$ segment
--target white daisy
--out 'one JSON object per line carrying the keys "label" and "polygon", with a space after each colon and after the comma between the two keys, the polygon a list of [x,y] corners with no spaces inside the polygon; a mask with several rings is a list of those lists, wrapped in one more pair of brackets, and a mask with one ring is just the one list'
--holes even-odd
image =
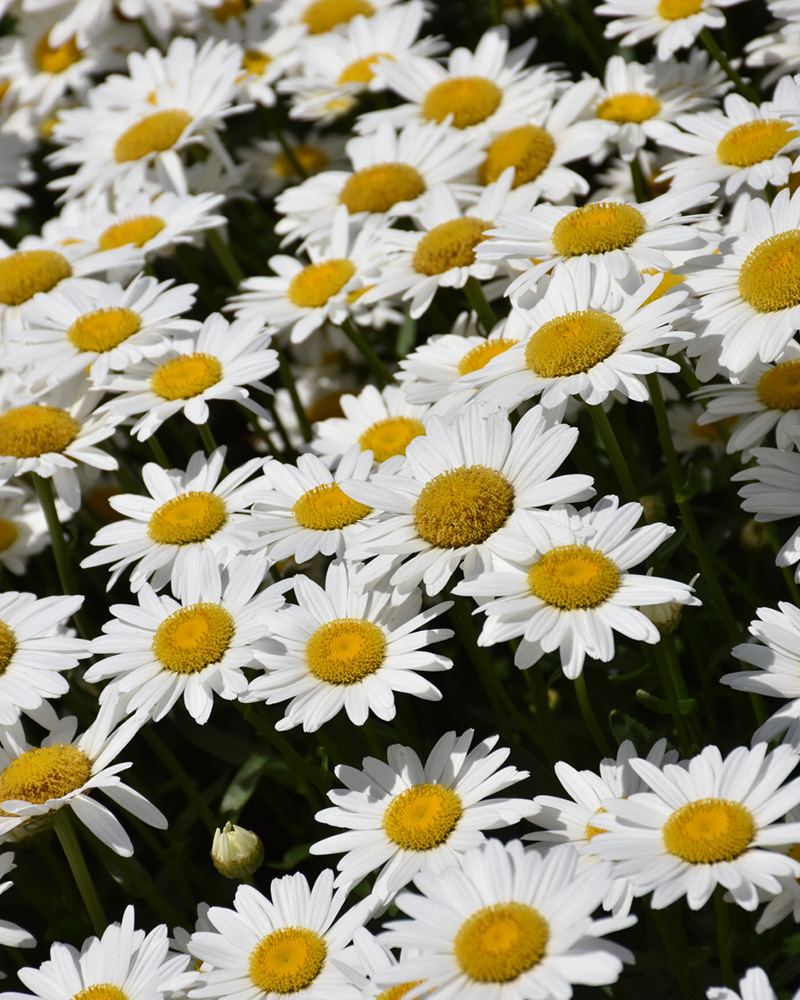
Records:
{"label": "white daisy", "polygon": [[335,30],[340,32],[356,17],[371,18],[374,14],[387,8],[399,0],[332,0],[284,0],[273,15],[277,24],[302,24],[310,36],[324,35]]}
{"label": "white daisy", "polygon": [[[32,935],[11,921],[3,919],[0,922],[0,944],[10,947],[19,948],[28,948],[35,946],[35,940]],[[0,857],[0,878],[6,875],[16,867],[13,862],[14,858],[13,852],[4,852]],[[13,886],[13,881],[0,882],[0,894],[4,893]]]}
{"label": "white daisy", "polygon": [[616,18],[607,24],[604,33],[607,38],[617,38],[622,36],[621,45],[632,46],[647,39],[655,40],[658,59],[665,60],[681,49],[690,48],[702,30],[723,28],[726,24],[724,13],[718,8],[728,8],[742,0],[607,0],[595,9],[598,14]]}
{"label": "white daisy", "polygon": [[[0,565],[15,575],[20,576],[26,572],[29,557],[43,551],[50,543],[47,523],[38,500],[26,485],[8,485],[0,488]],[[60,518],[68,520],[69,512],[59,503],[56,508]]]}
{"label": "white daisy", "polygon": [[[738,984],[738,990],[734,990],[727,987],[709,987],[706,991],[706,997],[710,1000],[777,1000],[776,995],[764,970],[759,967],[753,967],[748,969]],[[793,1000],[797,1000],[800,995],[800,991],[793,994]]]}
{"label": "white daisy", "polygon": [[[754,515],[757,522],[770,522],[788,517],[796,517],[800,512],[800,456],[798,452],[763,447],[751,449],[751,457],[756,458],[756,465],[739,471],[731,477],[733,481],[753,480],[739,490],[739,495],[742,499],[742,509]],[[800,562],[800,528],[797,528],[779,550],[775,561],[778,566],[790,566]],[[800,580],[800,564],[795,570],[795,578]]]}
{"label": "white daisy", "polygon": [[284,138],[290,149],[297,165],[293,164],[278,140],[259,139],[248,146],[240,147],[235,151],[236,159],[249,167],[250,186],[263,198],[272,198],[287,185],[299,183],[302,179],[297,167],[307,176],[330,170],[337,170],[348,165],[344,152],[344,136],[311,131],[300,139],[289,132],[284,132]]}

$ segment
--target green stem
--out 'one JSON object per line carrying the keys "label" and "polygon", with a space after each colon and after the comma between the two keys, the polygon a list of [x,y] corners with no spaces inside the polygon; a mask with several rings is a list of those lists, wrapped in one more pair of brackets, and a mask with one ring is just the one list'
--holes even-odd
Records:
{"label": "green stem", "polygon": [[637,202],[642,203],[651,200],[651,195],[641,164],[638,154],[636,154],[630,164],[630,168],[634,192]]}
{"label": "green stem", "polygon": [[169,770],[205,825],[209,833],[213,834],[217,828],[217,820],[198,788],[196,783],[186,771],[167,745],[156,732],[153,727],[149,726],[143,729],[144,738]]}
{"label": "green stem", "polygon": [[[674,636],[671,634],[663,637],[657,645],[657,649],[661,649],[665,659],[672,684],[679,700],[689,699],[690,695],[682,671],[675,641]],[[682,716],[686,721],[690,732],[691,738],[696,746],[701,747],[707,742],[707,735],[702,732],[696,717],[693,713],[687,716]]]}
{"label": "green stem", "polygon": [[340,327],[353,345],[365,359],[380,388],[394,381],[394,377],[389,369],[380,359],[373,349],[360,329],[350,320],[344,320]]}
{"label": "green stem", "polygon": [[163,448],[155,436],[155,433],[148,438],[149,446],[157,463],[164,469],[170,469],[171,465]]}
{"label": "green stem", "polygon": [[[58,517],[51,479],[42,477],[35,473],[31,473],[38,499],[46,520],[59,579],[64,595],[71,596],[79,593],[76,587],[61,523]],[[80,607],[72,616],[76,627],[82,638],[87,640],[91,638],[91,630],[84,611]]]}
{"label": "green stem", "polygon": [[214,253],[230,281],[236,288],[243,281],[245,276],[234,256],[230,246],[222,238],[218,230],[207,230],[206,235],[206,241]]}
{"label": "green stem", "polygon": [[584,50],[597,73],[602,77],[605,69],[605,62],[592,43],[583,28],[560,0],[545,0],[545,10],[549,6],[571,31],[580,45]]}
{"label": "green stem", "polygon": [[534,664],[523,672],[532,693],[536,718],[541,727],[545,753],[551,766],[556,762],[564,758],[559,732],[555,726],[548,699],[547,692],[538,664]]}
{"label": "green stem", "polygon": [[663,639],[654,645],[654,650],[662,685],[675,725],[681,751],[684,757],[689,757],[691,753],[692,738],[689,731],[687,720],[682,714],[678,706],[679,694],[675,678],[671,669],[671,665],[662,646]]}
{"label": "green stem", "polygon": [[107,927],[106,919],[69,816],[69,811],[66,807],[58,810],[55,814],[53,825],[93,927],[95,934],[99,937]]}
{"label": "green stem", "polygon": [[736,986],[736,978],[734,973],[732,953],[732,942],[730,920],[728,905],[723,898],[725,889],[720,884],[715,888],[714,896],[719,958],[724,984],[733,990]]}
{"label": "green stem", "polygon": [[498,322],[495,315],[486,298],[484,290],[477,278],[473,275],[468,277],[465,287],[466,296],[471,307],[475,312],[487,336]]}
{"label": "green stem", "polygon": [[623,453],[620,447],[607,415],[601,404],[587,404],[587,408],[611,462],[621,486],[623,495],[627,501],[639,502],[639,495]]}
{"label": "green stem", "polygon": [[288,392],[292,403],[302,436],[305,442],[310,442],[312,438],[312,433],[307,414],[301,403],[294,378],[284,351],[276,345],[279,363],[279,375],[284,386]]}
{"label": "green stem", "polygon": [[574,681],[574,685],[580,709],[584,720],[600,753],[605,757],[613,757],[614,755],[610,745],[603,732],[595,713],[587,692],[584,673],[582,671]]}
{"label": "green stem", "polygon": [[304,180],[309,176],[297,158],[291,145],[286,138],[275,117],[266,106],[260,105],[261,112],[268,129],[274,134],[281,148],[299,179]]}
{"label": "green stem", "polygon": [[685,1000],[694,1000],[701,995],[697,989],[687,965],[688,952],[676,940],[672,925],[673,921],[669,919],[664,911],[655,909],[650,911],[653,920],[667,952],[671,969],[678,981]]}
{"label": "green stem", "polygon": [[[218,446],[208,423],[196,425],[207,455],[210,456],[213,452],[217,450]],[[223,462],[222,469],[223,476],[227,476],[229,471],[225,462]]]}
{"label": "green stem", "polygon": [[238,702],[236,704],[247,722],[251,724],[282,756],[287,765],[305,778],[320,792],[325,794],[330,786],[326,776],[322,777],[318,769],[309,764],[281,735],[268,720],[262,718],[252,704],[245,705]]}
{"label": "green stem", "polygon": [[703,27],[699,36],[700,40],[734,85],[735,89],[748,100],[759,105],[761,99],[759,93],[752,87],[745,83],[740,75],[731,65],[727,57],[718,44],[707,27]]}

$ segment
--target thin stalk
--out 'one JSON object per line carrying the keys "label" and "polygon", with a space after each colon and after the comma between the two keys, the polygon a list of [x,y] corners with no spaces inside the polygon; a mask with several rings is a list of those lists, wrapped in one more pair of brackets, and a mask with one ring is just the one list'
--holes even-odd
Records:
{"label": "thin stalk", "polygon": [[234,256],[229,244],[224,241],[217,230],[208,230],[206,234],[206,240],[232,284],[236,287],[244,280],[245,276]]}
{"label": "thin stalk", "polygon": [[574,682],[575,689],[580,709],[584,720],[600,753],[605,757],[610,757],[614,756],[610,745],[603,732],[595,713],[587,692],[584,673],[582,671]]}
{"label": "thin stalk", "polygon": [[735,70],[707,27],[703,27],[699,36],[705,47],[734,85],[735,89],[748,100],[759,105],[761,99],[759,93],[752,87],[745,83],[739,73]]}
{"label": "thin stalk", "polygon": [[685,1000],[694,1000],[701,995],[697,989],[692,975],[686,964],[687,952],[676,940],[672,921],[663,910],[654,910],[650,913],[667,952],[671,968],[679,984]]}
{"label": "thin stalk", "polygon": [[167,745],[156,732],[153,727],[144,727],[143,734],[145,739],[153,750],[163,762],[177,782],[179,786],[193,806],[209,832],[213,835],[217,827],[217,820],[198,788],[195,782],[186,771]]}
{"label": "thin stalk", "polygon": [[242,713],[245,720],[253,726],[282,756],[285,762],[299,774],[303,776],[321,793],[325,794],[329,788],[329,783],[326,776],[322,778],[320,770],[307,762],[274,727],[268,720],[262,718],[251,704],[245,705],[237,702],[236,705]]}
{"label": "thin stalk", "polygon": [[533,696],[536,719],[541,726],[543,743],[548,762],[552,765],[563,758],[563,753],[560,736],[555,726],[547,696],[547,691],[537,663],[523,672]]}
{"label": "thin stalk", "polygon": [[301,433],[305,442],[310,442],[312,438],[311,427],[306,412],[301,403],[294,378],[284,352],[280,347],[276,345],[279,363],[279,376],[289,394],[298,422]]}
{"label": "thin stalk", "polygon": [[679,696],[674,676],[662,645],[662,640],[654,644],[655,655],[663,690],[675,725],[679,743],[683,756],[688,758],[691,754],[692,738],[690,734],[686,717],[680,711],[678,704]]}
{"label": "thin stalk", "polygon": [[635,195],[637,202],[641,203],[651,200],[651,194],[638,156],[636,154],[630,164],[631,177]]}
{"label": "thin stalk", "polygon": [[286,138],[275,117],[266,106],[260,105],[263,117],[268,128],[275,136],[281,148],[299,179],[303,180],[307,179],[308,174],[297,158],[291,145]]}
{"label": "thin stalk", "polygon": [[627,501],[638,502],[639,496],[630,471],[607,415],[600,404],[587,404],[587,408],[611,462],[621,486],[623,495]]}
{"label": "thin stalk", "polygon": [[571,31],[587,55],[595,70],[601,77],[604,73],[605,62],[578,21],[574,19],[569,11],[560,0],[545,0],[545,9],[549,6]]}
{"label": "thin stalk", "polygon": [[715,890],[714,895],[719,959],[724,983],[731,989],[735,988],[737,983],[733,966],[731,928],[728,907],[724,900],[724,888],[719,884]]}
{"label": "thin stalk", "polygon": [[56,811],[53,824],[55,831],[65,855],[95,933],[99,937],[107,927],[107,921],[86,864],[82,851],[71,822],[68,807]]}
{"label": "thin stalk", "polygon": [[341,323],[341,328],[353,345],[365,359],[380,389],[394,381],[394,377],[389,369],[380,359],[364,335],[351,320],[347,319]]}
{"label": "thin stalk", "polygon": [[470,276],[465,285],[466,296],[471,307],[475,312],[484,331],[488,335],[497,323],[495,315],[485,295],[483,287],[475,276]]}
{"label": "thin stalk", "polygon": [[[213,452],[217,450],[218,446],[208,423],[196,425],[207,455],[210,456]],[[230,473],[225,463],[223,461],[222,469],[222,473],[225,477]]]}
{"label": "thin stalk", "polygon": [[[663,652],[669,674],[676,693],[679,700],[687,700],[690,696],[689,691],[684,678],[673,634],[662,637],[657,646]],[[690,714],[686,719],[691,736],[696,746],[703,746],[707,741],[707,736],[702,733],[697,719],[694,714]]]}
{"label": "thin stalk", "polygon": [[170,469],[171,465],[163,448],[154,433],[148,439],[149,446],[157,463],[164,469]]}

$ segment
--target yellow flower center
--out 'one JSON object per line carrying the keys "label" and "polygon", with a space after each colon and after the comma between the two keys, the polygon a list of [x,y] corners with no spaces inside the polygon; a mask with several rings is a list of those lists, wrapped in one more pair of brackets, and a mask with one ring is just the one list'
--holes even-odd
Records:
{"label": "yellow flower center", "polygon": [[0,305],[17,306],[27,301],[39,292],[48,292],[64,279],[71,276],[72,269],[66,258],[58,252],[46,250],[27,250],[14,253],[0,259]]}
{"label": "yellow flower center", "polygon": [[527,342],[524,353],[526,365],[535,375],[545,378],[554,378],[588,371],[616,351],[624,337],[624,331],[617,321],[607,313],[593,310],[586,310],[555,318],[542,325]]}
{"label": "yellow flower center", "polygon": [[242,60],[242,68],[246,74],[261,76],[266,68],[272,61],[271,56],[256,49],[248,49],[243,53]]}
{"label": "yellow flower center", "polygon": [[547,603],[563,610],[595,607],[607,600],[619,588],[620,574],[615,563],[598,550],[579,545],[565,545],[549,550],[529,569],[528,584],[531,593]]}
{"label": "yellow flower center", "polygon": [[759,379],[757,385],[758,396],[767,408],[785,411],[794,410],[800,408],[800,359],[794,359],[777,365],[763,373]]}
{"label": "yellow flower center", "polygon": [[113,146],[113,152],[116,163],[124,163],[139,160],[151,154],[165,151],[173,147],[192,120],[192,116],[183,109],[164,109],[144,117],[132,125],[119,136]]}
{"label": "yellow flower center", "polygon": [[646,222],[640,211],[632,205],[622,203],[600,202],[575,209],[558,221],[553,230],[552,241],[556,253],[568,257],[586,254],[598,254],[628,247],[646,231]]}
{"label": "yellow flower center", "polygon": [[420,536],[431,545],[444,548],[457,548],[482,543],[506,523],[514,508],[514,488],[499,471],[479,465],[460,467],[438,475],[424,486],[413,508],[414,523]]}
{"label": "yellow flower center", "polygon": [[536,179],[548,165],[555,150],[555,143],[549,132],[538,126],[530,124],[515,128],[501,134],[494,139],[488,148],[486,158],[479,169],[479,181],[484,185],[494,182],[500,177],[504,170],[511,166],[515,167],[514,188]]}
{"label": "yellow flower center", "polygon": [[60,46],[53,48],[49,45],[49,31],[40,37],[34,48],[33,56],[35,64],[40,71],[51,74],[59,74],[82,58],[82,54],[76,44],[74,35]]}
{"label": "yellow flower center", "polygon": [[[293,154],[298,163],[306,173],[315,173],[325,168],[329,162],[329,158],[322,149],[309,144],[299,144],[291,148]],[[292,178],[298,176],[295,166],[291,162],[285,152],[281,152],[276,158],[273,165],[273,170],[283,178]]]}
{"label": "yellow flower center", "polygon": [[158,366],[151,377],[151,389],[157,395],[167,400],[186,399],[197,396],[219,382],[222,377],[222,366],[217,357],[204,353],[193,353],[172,359]]}
{"label": "yellow flower center", "polygon": [[160,217],[152,215],[144,215],[130,218],[111,225],[102,232],[98,238],[98,245],[101,250],[109,250],[130,244],[141,247],[151,240],[165,228],[166,224]]}
{"label": "yellow flower center", "polygon": [[18,531],[14,523],[6,519],[0,518],[0,552],[5,551],[11,547],[18,537]]}
{"label": "yellow flower center", "polygon": [[109,983],[103,983],[90,986],[82,990],[71,998],[71,1000],[128,1000],[126,994],[118,987]]}
{"label": "yellow flower center", "polygon": [[135,312],[123,307],[111,307],[84,314],[72,323],[66,331],[66,337],[79,351],[103,353],[111,350],[139,331],[141,327],[140,316]]}
{"label": "yellow flower center", "polygon": [[357,683],[380,668],[385,659],[386,643],[383,631],[371,621],[356,619],[338,619],[326,623],[315,630],[306,643],[305,652],[309,672],[317,679],[332,684],[348,685]]}
{"label": "yellow flower center", "polygon": [[215,20],[219,23],[224,23],[232,18],[237,18],[243,16],[247,9],[246,0],[224,0],[213,9],[212,13]]}
{"label": "yellow flower center", "polygon": [[473,980],[484,983],[503,983],[512,981],[535,966],[543,958],[549,937],[549,926],[539,912],[522,902],[496,903],[477,911],[460,926],[454,941],[455,959],[462,971]]}
{"label": "yellow flower center", "polygon": [[158,544],[169,545],[184,545],[203,541],[210,537],[224,525],[227,517],[225,502],[215,494],[203,491],[191,491],[179,496],[175,497],[161,505],[150,517],[147,532],[148,536]]}
{"label": "yellow flower center", "polygon": [[385,810],[382,822],[382,826],[388,838],[406,851],[424,851],[433,849],[447,840],[462,816],[463,810],[460,798],[452,788],[436,783],[426,783],[413,786],[394,796]]}
{"label": "yellow flower center", "polygon": [[661,102],[655,97],[646,93],[631,92],[611,95],[602,100],[596,110],[596,114],[599,118],[620,123],[641,123],[655,116],[661,110]]}
{"label": "yellow flower center", "polygon": [[340,203],[344,204],[352,215],[361,211],[377,213],[386,212],[398,202],[413,200],[425,192],[426,186],[422,177],[412,166],[402,163],[383,163],[367,167],[353,174],[344,185],[339,198]]}
{"label": "yellow flower center", "polygon": [[460,76],[443,80],[431,87],[425,96],[422,105],[422,114],[426,119],[441,122],[449,115],[453,115],[452,125],[457,128],[465,128],[478,124],[491,116],[498,108],[502,100],[502,90],[491,80],[478,76]]}
{"label": "yellow flower center", "polygon": [[338,25],[348,22],[359,14],[367,18],[371,17],[375,12],[373,5],[366,0],[314,0],[303,12],[301,20],[307,27],[309,34],[314,35],[330,31]]}
{"label": "yellow flower center", "polygon": [[349,259],[334,258],[317,264],[310,264],[292,278],[287,289],[287,296],[294,305],[303,308],[317,308],[323,306],[346,285],[355,273],[355,266]]}
{"label": "yellow flower center", "polygon": [[3,674],[11,661],[17,646],[16,638],[13,630],[4,622],[0,619],[0,675]]}
{"label": "yellow flower center", "polygon": [[67,412],[59,408],[38,404],[31,404],[6,411],[0,415],[0,455],[22,458],[38,457],[44,454],[63,451],[75,438],[81,430],[81,424]]}
{"label": "yellow flower center", "polygon": [[418,244],[411,263],[417,272],[429,276],[437,275],[456,267],[468,267],[475,263],[475,247],[482,241],[484,233],[493,223],[474,217],[468,216],[447,221],[436,226],[424,235]]}
{"label": "yellow flower center", "polygon": [[374,1000],[401,1000],[402,997],[413,988],[421,984],[425,980],[420,980],[396,985],[380,992]]}
{"label": "yellow flower center", "polygon": [[[83,751],[72,745],[59,743],[49,747],[35,748],[27,750],[0,772],[0,803],[10,800],[19,800],[35,804],[43,804],[52,799],[60,798],[83,786],[91,775],[91,762]],[[14,815],[1,810],[1,815]]]}
{"label": "yellow flower center", "polygon": [[337,484],[323,484],[304,493],[295,503],[292,508],[292,513],[302,527],[311,530],[333,530],[342,528],[364,518],[371,512],[372,508],[353,500],[344,493]]}
{"label": "yellow flower center", "polygon": [[717,145],[717,156],[723,164],[739,167],[747,167],[772,158],[791,141],[796,138],[798,134],[791,124],[780,120],[769,119],[751,121],[740,124],[728,131]]}
{"label": "yellow flower center", "polygon": [[285,927],[274,931],[263,938],[250,955],[248,969],[251,981],[259,989],[267,993],[290,994],[306,989],[316,978],[324,966],[327,950],[325,940],[310,929],[298,927]]}
{"label": "yellow flower center", "polygon": [[[594,826],[590,823],[587,823],[585,827],[585,836],[587,841],[590,841],[596,835],[609,832],[602,828]],[[606,812],[607,810],[600,806],[595,812],[595,815]]]}
{"label": "yellow flower center", "polygon": [[459,377],[482,369],[495,357],[500,355],[519,342],[513,339],[496,338],[477,345],[466,353],[458,363],[457,368]]}
{"label": "yellow flower center", "polygon": [[221,660],[229,647],[235,631],[233,618],[227,610],[215,603],[197,603],[182,608],[167,617],[156,629],[151,648],[154,655],[166,670],[184,674],[196,673]]}
{"label": "yellow flower center", "polygon": [[685,18],[698,13],[702,9],[704,0],[659,0],[657,8],[657,12],[663,19],[671,21]]}
{"label": "yellow flower center", "polygon": [[711,864],[722,861],[731,861],[743,853],[751,843],[756,833],[756,827],[751,813],[738,802],[715,798],[707,798],[688,803],[672,813],[664,825],[662,833],[664,843],[668,852],[694,864]]}
{"label": "yellow flower center", "polygon": [[660,272],[653,268],[647,268],[640,273],[650,275],[661,274],[661,281],[642,304],[641,308],[661,298],[667,291],[685,281],[685,276],[670,271]]}
{"label": "yellow flower center", "polygon": [[373,78],[375,74],[372,66],[381,58],[386,58],[394,61],[393,57],[389,53],[383,52],[376,52],[349,64],[340,74],[337,81],[339,84],[354,83],[369,83]]}
{"label": "yellow flower center", "polygon": [[738,288],[742,298],[758,312],[765,313],[792,308],[800,304],[800,230],[793,230],[777,234],[763,241],[751,251],[741,267],[738,282]]}
{"label": "yellow flower center", "polygon": [[425,428],[421,421],[411,417],[399,416],[384,419],[373,424],[358,438],[362,450],[372,450],[376,462],[381,463],[395,455],[405,455],[406,449],[411,441],[418,436],[425,435]]}
{"label": "yellow flower center", "polygon": [[333,417],[344,417],[344,413],[341,406],[341,398],[342,392],[338,391],[334,391],[324,395],[306,408],[306,414],[310,424]]}

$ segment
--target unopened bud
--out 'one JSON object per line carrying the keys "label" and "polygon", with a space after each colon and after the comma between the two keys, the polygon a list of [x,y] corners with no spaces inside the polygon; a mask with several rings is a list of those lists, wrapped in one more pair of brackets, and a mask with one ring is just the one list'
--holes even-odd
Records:
{"label": "unopened bud", "polygon": [[666,513],[666,508],[663,500],[659,497],[655,495],[643,495],[639,497],[639,503],[642,505],[644,517],[647,524],[651,524],[655,522],[663,521]]}
{"label": "unopened bud", "polygon": [[758,522],[751,518],[746,521],[742,526],[739,532],[739,542],[743,549],[747,551],[757,551],[769,546],[770,540],[767,525]]}
{"label": "unopened bud", "polygon": [[260,867],[264,859],[264,849],[261,839],[253,832],[227,822],[222,830],[218,829],[215,831],[211,853],[211,857],[215,867],[226,878],[243,878],[252,874]]}
{"label": "unopened bud", "polygon": [[[660,604],[653,605],[639,606],[638,610],[652,622],[663,637],[675,631],[681,619],[684,604],[676,602],[665,602]],[[690,582],[692,587],[700,574],[696,574]],[[647,572],[648,576],[652,574],[652,567]]]}

